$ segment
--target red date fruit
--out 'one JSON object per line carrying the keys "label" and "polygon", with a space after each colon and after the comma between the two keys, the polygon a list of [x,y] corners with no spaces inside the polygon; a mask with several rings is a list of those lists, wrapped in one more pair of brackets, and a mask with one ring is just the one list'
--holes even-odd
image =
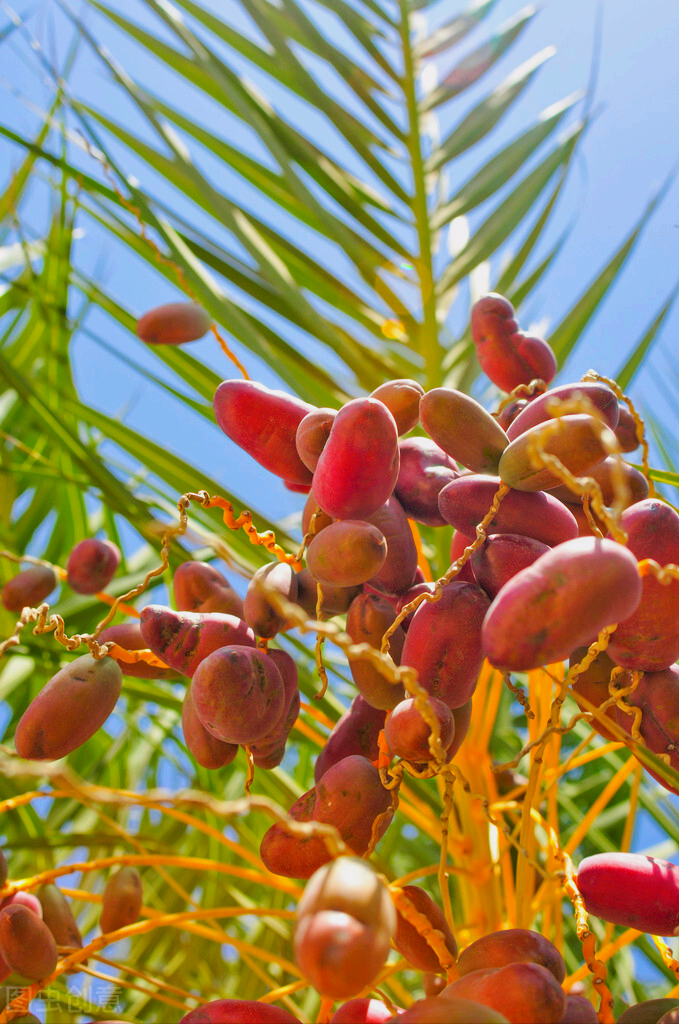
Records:
{"label": "red date fruit", "polygon": [[391,1012],[381,1000],[366,998],[355,998],[344,1003],[339,1006],[331,1019],[330,1024],[385,1024],[392,1016]]}
{"label": "red date fruit", "polygon": [[83,944],[81,935],[72,913],[70,904],[55,884],[45,884],[38,890],[38,896],[42,910],[43,919],[53,936],[58,947],[65,947],[73,950],[82,948]]}
{"label": "red date fruit", "polygon": [[560,984],[566,977],[565,962],[556,946],[537,932],[521,928],[512,928],[490,933],[470,944],[460,955],[457,966],[461,976],[483,969],[504,967],[511,963],[522,962],[538,964],[549,971]]}
{"label": "red date fruit", "polygon": [[608,426],[613,430],[617,426],[619,410],[617,398],[614,393],[607,385],[597,382],[578,382],[578,383],[562,385],[547,391],[532,400],[513,421],[506,432],[510,442],[535,425],[551,420],[554,416],[548,409],[549,404],[555,400],[554,404],[581,396],[598,409]]}
{"label": "red date fruit", "polygon": [[403,440],[399,443],[400,455],[400,469],[394,492],[408,517],[418,522],[434,527],[442,527],[446,525],[445,519],[441,516],[438,505],[438,497],[440,490],[458,476],[457,464],[430,438],[415,437]]}
{"label": "red date fruit", "polygon": [[[397,928],[394,944],[403,957],[420,971],[437,973],[445,970],[433,948],[422,934],[397,910]],[[458,951],[457,943],[441,909],[421,887],[406,884],[402,889],[408,901],[415,910],[426,917],[431,927],[441,933],[442,940],[453,962],[457,959]]]}
{"label": "red date fruit", "polygon": [[[131,652],[148,649],[148,645],[142,635],[138,621],[120,623],[106,628],[100,634],[98,638],[99,643],[113,642],[123,649]],[[176,678],[177,672],[171,668],[159,668],[141,660],[137,662],[128,662],[117,658],[113,655],[109,655],[119,666],[123,675],[136,678],[155,679],[161,679]]]}
{"label": "red date fruit", "polygon": [[197,340],[203,337],[210,328],[212,321],[210,314],[198,304],[190,302],[178,302],[159,306],[145,313],[137,322],[137,336],[147,344],[177,345]]}
{"label": "red date fruit", "polygon": [[300,1024],[299,1019],[284,1009],[255,1000],[221,999],[204,1004],[191,1011],[181,1018],[180,1024]]}
{"label": "red date fruit", "polygon": [[143,894],[141,877],[137,869],[132,866],[124,866],[109,877],[103,892],[100,925],[103,934],[107,934],[132,924],[138,920],[142,908]]}
{"label": "red date fruit", "polygon": [[107,540],[102,541],[95,538],[88,538],[75,545],[70,554],[66,563],[67,581],[72,590],[80,594],[91,595],[103,590],[112,579],[120,562],[121,554],[116,545]]}
{"label": "red date fruit", "polygon": [[280,764],[283,758],[288,737],[297,719],[300,709],[300,698],[297,667],[293,659],[284,651],[277,649],[270,649],[267,655],[277,668],[283,681],[284,693],[284,702],[283,711],[280,718],[272,730],[259,740],[251,745],[255,766],[270,770]]}
{"label": "red date fruit", "polygon": [[506,434],[487,410],[470,396],[449,387],[438,387],[426,393],[420,401],[420,419],[427,433],[443,451],[467,468],[478,473],[497,473],[500,458],[508,443]]}
{"label": "red date fruit", "polygon": [[191,693],[197,716],[205,728],[223,742],[246,745],[261,739],[271,731],[280,719],[284,708],[284,688],[281,676],[274,662],[259,650],[241,646],[226,646],[215,651],[201,662],[192,678]]}
{"label": "red date fruit", "polygon": [[384,505],[369,517],[368,521],[380,531],[384,537],[387,545],[387,552],[385,560],[379,570],[368,582],[374,588],[391,595],[404,593],[413,584],[417,568],[417,550],[407,517],[397,498],[392,495]]}
{"label": "red date fruit", "polygon": [[122,674],[118,664],[108,656],[98,661],[88,654],[73,660],[53,676],[33,700],[20,719],[15,734],[15,746],[20,757],[33,760],[56,760],[72,752],[89,740],[105,722],[114,709],[121,692]]}
{"label": "red date fruit", "polygon": [[552,469],[537,462],[533,463],[532,451],[534,447],[548,455],[556,457],[566,469],[576,476],[583,475],[607,457],[593,417],[581,414],[560,416],[557,426],[551,423],[540,423],[517,436],[503,452],[497,471],[503,481],[515,490],[528,491],[549,490],[560,485],[562,480]]}
{"label": "red date fruit", "polygon": [[622,453],[629,453],[635,451],[641,443],[637,433],[637,427],[634,418],[626,405],[619,404],[619,417],[615,432]]}
{"label": "red date fruit", "polygon": [[327,514],[338,519],[358,519],[368,517],[387,501],[397,481],[399,469],[399,455],[397,427],[393,416],[382,402],[374,398],[359,398],[348,402],[338,412],[314,473],[313,490],[319,505]]}
{"label": "red date fruit", "polygon": [[[363,585],[348,587],[333,587],[326,584],[322,586],[322,594],[321,615],[325,618],[343,614],[347,612],[352,602],[363,590]],[[297,596],[297,604],[312,618],[316,618],[316,609],[318,597],[318,582],[306,568],[297,574],[298,591]]]}
{"label": "red date fruit", "polygon": [[360,755],[372,762],[378,758],[378,738],[380,730],[384,728],[386,712],[372,706],[359,694],[354,699],[349,709],[343,714],[335,725],[317,759],[314,771],[315,782],[319,781],[329,768],[349,755]]}
{"label": "red date fruit", "polygon": [[312,473],[299,457],[295,443],[296,431],[302,419],[313,410],[312,406],[285,392],[270,389],[254,381],[235,379],[222,382],[217,389],[214,399],[214,410],[218,425],[225,434],[266,469],[290,483],[305,485],[311,483]]}
{"label": "red date fruit", "polygon": [[294,604],[297,599],[298,584],[296,574],[289,564],[276,561],[257,569],[249,582],[244,602],[243,617],[257,636],[272,639],[276,634],[289,628],[290,624],[284,616],[277,610],[275,602],[269,595],[273,592],[273,599],[278,596]]}
{"label": "red date fruit", "polygon": [[[434,759],[429,747],[430,727],[416,706],[414,698],[407,698],[394,707],[385,727],[385,737],[390,750],[394,756],[413,763],[429,762]],[[454,733],[454,721],[451,710],[441,701],[430,696],[429,703],[431,710],[438,721],[440,740],[443,750],[447,750],[453,741]]]}
{"label": "red date fruit", "polygon": [[[384,633],[395,622],[396,612],[387,600],[376,594],[364,593],[357,596],[352,603],[347,614],[346,627],[347,632],[355,644],[366,643],[379,651]],[[393,683],[372,663],[363,659],[351,658],[349,662],[352,677],[363,698],[372,706],[385,711],[394,708],[404,697],[403,685],[397,683]],[[390,655],[396,665],[400,664],[405,634],[399,625],[390,638]]]}
{"label": "red date fruit", "polygon": [[316,468],[318,461],[329,436],[337,411],[329,408],[319,408],[308,413],[300,422],[296,432],[295,442],[298,454],[303,463],[312,473]]}
{"label": "red date fruit", "polygon": [[219,648],[232,645],[254,647],[256,642],[252,629],[243,621],[235,616],[216,613],[206,613],[176,612],[166,606],[150,605],[142,609],[140,619],[142,637],[150,650],[177,671],[191,677],[204,659]]}
{"label": "red date fruit", "polygon": [[34,566],[20,572],[6,583],[2,589],[1,600],[5,609],[11,612],[20,613],[24,607],[36,607],[44,601],[56,586],[58,581],[55,571],[48,566]]}
{"label": "red date fruit", "polygon": [[25,906],[18,904],[13,904],[0,910],[0,956],[9,969],[23,978],[31,981],[43,979],[52,974],[56,966],[58,958],[57,947],[53,936],[47,925],[35,914]]}
{"label": "red date fruit", "polygon": [[395,420],[399,436],[407,433],[416,426],[419,420],[419,402],[425,391],[417,381],[410,379],[397,379],[383,383],[371,393],[371,397],[382,401],[392,414]]}
{"label": "red date fruit", "polygon": [[560,1024],[566,1008],[566,994],[549,970],[533,962],[512,962],[503,967],[478,970],[465,974],[447,987],[439,998],[467,998],[479,1001],[505,1015],[509,1021],[521,1022],[521,1024]]}
{"label": "red date fruit", "polygon": [[239,749],[237,744],[226,743],[213,736],[202,724],[197,716],[191,695],[191,689],[189,686],[184,698],[181,717],[183,738],[188,750],[201,767],[211,770],[215,770],[231,763],[235,758]]}
{"label": "red date fruit", "polygon": [[478,300],[471,309],[471,332],[478,359],[483,371],[496,386],[509,393],[520,384],[528,384],[534,379],[541,379],[548,383],[554,378],[557,368],[556,358],[550,346],[542,339],[526,335],[519,329],[512,304],[498,293],[489,293]]}
{"label": "red date fruit", "polygon": [[679,926],[679,867],[667,861],[639,854],[627,853],[606,853],[586,857],[578,867],[577,884],[588,912],[606,921],[654,935],[674,936]]}
{"label": "red date fruit", "polygon": [[315,579],[322,585],[333,587],[352,587],[368,581],[380,570],[387,556],[387,543],[381,531],[370,523],[360,520],[346,519],[332,524],[313,538],[307,550],[307,567]]}
{"label": "red date fruit", "polygon": [[224,576],[210,564],[196,561],[189,561],[181,564],[173,574],[173,587],[177,610],[204,613],[217,612],[243,618],[243,601]]}
{"label": "red date fruit", "polygon": [[473,573],[477,582],[492,600],[507,582],[520,571],[533,563],[550,549],[547,545],[532,538],[514,534],[491,534],[481,546],[475,551],[470,560]]}

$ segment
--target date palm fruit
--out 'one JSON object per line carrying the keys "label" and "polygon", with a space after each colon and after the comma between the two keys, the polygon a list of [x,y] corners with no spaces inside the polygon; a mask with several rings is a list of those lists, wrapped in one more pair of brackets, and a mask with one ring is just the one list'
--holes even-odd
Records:
{"label": "date palm fruit", "polygon": [[71,661],[52,677],[28,706],[16,727],[15,744],[20,757],[33,760],[56,760],[74,751],[92,737],[111,714],[121,693],[122,675],[121,669],[113,659],[106,657],[98,661],[88,654]]}
{"label": "date palm fruit", "polygon": [[528,384],[534,379],[541,379],[548,383],[553,379],[557,370],[556,358],[550,346],[542,339],[526,335],[519,329],[512,304],[498,293],[489,293],[478,300],[471,309],[471,332],[480,366],[489,379],[501,389],[509,393],[520,384]]}
{"label": "date palm fruit", "polygon": [[389,938],[385,933],[369,925],[363,924],[349,914],[330,910],[325,910],[305,917],[298,923],[295,933],[295,958],[300,969],[322,996],[337,999],[346,999],[357,994],[373,983],[386,960],[389,952]]}
{"label": "date palm fruit", "polygon": [[400,664],[417,669],[420,685],[452,709],[459,707],[467,702],[473,694],[483,660],[482,647],[482,624],[490,603],[488,597],[476,584],[455,581],[445,586],[438,601],[430,603],[425,601],[416,609],[406,635]]}
{"label": "date palm fruit", "polygon": [[497,473],[500,458],[508,443],[506,434],[487,410],[473,398],[450,387],[440,387],[428,391],[422,398],[420,404],[420,417],[422,425],[427,433],[441,449],[459,463],[476,473]]}
{"label": "date palm fruit", "polygon": [[380,400],[370,397],[354,399],[345,404],[335,418],[327,441],[320,456],[313,478],[313,492],[321,508],[333,518],[354,520],[368,517],[387,501],[397,481],[399,469],[399,455],[397,427],[393,416]]}
{"label": "date palm fruit", "polygon": [[86,538],[75,545],[69,555],[66,566],[68,584],[75,592],[86,595],[91,595],[103,590],[112,579],[121,560],[121,555],[117,546],[107,539],[103,541],[95,538]]}
{"label": "date palm fruit", "polygon": [[414,437],[399,441],[400,459],[400,469],[394,492],[408,517],[416,521],[432,527],[442,527],[447,525],[438,508],[438,496],[442,488],[458,476],[457,464],[431,439],[423,437]]}
{"label": "date palm fruit", "polygon": [[607,921],[654,935],[673,936],[679,926],[679,867],[667,861],[639,854],[627,853],[607,853],[589,856],[582,860],[577,870],[577,884],[588,913]]}
{"label": "date palm fruit", "polygon": [[274,662],[265,653],[250,647],[233,645],[223,647],[215,651],[202,661],[193,675],[191,687],[192,700],[199,720],[207,730],[223,742],[244,745],[260,740],[271,731],[280,719],[284,708],[284,688],[281,676]]}
{"label": "date palm fruit", "polygon": [[[580,708],[584,711],[588,710],[579,698],[583,697],[592,704],[598,707],[610,698],[609,685],[612,671],[617,667],[605,650],[599,653],[595,659],[585,671],[579,675],[571,685],[570,692]],[[593,717],[589,724],[603,737],[608,740],[616,740],[615,735],[599,720]],[[569,657],[569,667],[582,661],[587,653],[587,646],[582,646],[573,651]],[[603,713],[613,721],[616,720],[615,706],[611,706]]]}
{"label": "date palm fruit", "polygon": [[232,645],[254,648],[256,643],[254,632],[245,622],[235,616],[218,613],[204,613],[178,612],[161,605],[149,605],[142,609],[140,617],[140,629],[145,642],[150,650],[175,670],[191,677],[204,659],[219,648]]}
{"label": "date palm fruit", "polygon": [[503,967],[515,962],[535,963],[550,971],[558,983],[564,982],[566,974],[565,963],[557,947],[538,932],[521,928],[511,928],[490,933],[473,942],[463,950],[458,959],[457,965],[460,975],[465,975],[482,969]]}
{"label": "date palm fruit", "polygon": [[419,418],[419,402],[425,391],[417,381],[410,379],[394,379],[386,382],[379,386],[371,393],[371,397],[382,401],[392,414],[396,423],[399,436],[406,434],[417,425]]}
{"label": "date palm fruit", "polygon": [[[486,528],[486,534],[512,533],[531,537],[551,547],[578,537],[578,525],[572,513],[559,501],[547,493],[510,490],[503,498],[495,515]],[[491,507],[494,496],[500,485],[499,476],[471,475],[459,477],[443,488],[439,496],[439,508],[446,521],[466,537],[475,538],[477,527]]]}
{"label": "date palm fruit", "polygon": [[181,1018],[180,1024],[300,1024],[299,1019],[280,1007],[253,1000],[227,999],[220,999],[201,1005]]}
{"label": "date palm fruit", "polygon": [[[148,645],[142,635],[139,623],[136,619],[135,621],[121,623],[108,627],[102,631],[97,639],[100,644],[112,641],[125,650],[130,652],[148,649]],[[178,672],[170,667],[164,668],[154,666],[143,661],[133,662],[127,662],[117,658],[113,655],[109,655],[119,665],[124,676],[149,679],[161,679],[176,678]]]}
{"label": "date palm fruit", "polygon": [[288,737],[297,719],[300,709],[300,697],[297,666],[292,658],[284,650],[270,649],[267,654],[277,668],[283,681],[284,691],[284,706],[279,720],[271,731],[251,745],[255,766],[270,770],[280,764],[283,758]]}
{"label": "date palm fruit", "polygon": [[0,956],[11,972],[31,981],[44,979],[53,973],[58,959],[57,945],[50,929],[38,916],[25,906],[18,904],[13,904],[0,910]]}
{"label": "date palm fruit", "polygon": [[439,998],[466,998],[481,1002],[503,1014],[509,1021],[524,1024],[560,1024],[566,1008],[566,994],[549,970],[535,962],[512,962],[502,967],[479,969],[462,976],[447,986]]}
{"label": "date palm fruit", "polygon": [[614,431],[618,423],[619,407],[615,394],[607,385],[597,382],[578,382],[571,384],[565,384],[549,390],[532,400],[511,423],[507,430],[507,437],[512,441],[532,427],[552,419],[554,414],[547,408],[552,402],[557,403],[580,397],[587,400],[600,412],[608,426]]}
{"label": "date palm fruit", "polygon": [[[472,544],[475,538],[466,536],[456,529],[453,534],[450,549],[450,566],[462,556],[466,548]],[[458,581],[462,581],[476,583],[470,557],[465,563],[454,578]],[[414,592],[416,588],[412,588],[411,593],[415,596]],[[431,584],[427,585],[432,588]]]}
{"label": "date palm fruit", "polygon": [[378,738],[380,730],[384,728],[386,712],[370,705],[359,693],[350,706],[338,720],[318,756],[314,769],[315,782],[318,782],[330,767],[348,756],[358,754],[373,762],[378,759]]}
{"label": "date palm fruit", "polygon": [[[586,476],[591,478],[600,486],[602,493],[603,503],[608,506],[612,506],[616,496],[616,470],[621,474],[629,492],[625,507],[628,507],[647,498],[649,489],[648,481],[642,473],[627,463],[610,456],[587,472]],[[571,504],[580,500],[577,495],[564,485],[554,489],[550,493],[560,500]]]}
{"label": "date palm fruit", "polygon": [[[352,602],[364,590],[361,584],[350,587],[334,587],[326,585],[322,585],[322,596],[321,615],[326,618],[346,613]],[[297,603],[311,618],[316,618],[316,609],[318,593],[318,583],[308,569],[303,569],[297,575],[298,590],[297,597]]]}
{"label": "date palm fruit", "polygon": [[103,934],[107,934],[132,924],[138,920],[142,908],[143,898],[142,880],[138,870],[133,866],[123,866],[109,877],[103,892],[100,919],[100,926]]}
{"label": "date palm fruit", "polygon": [[12,895],[3,899],[0,903],[0,910],[7,906],[14,905],[22,905],[26,907],[40,918],[43,919],[43,913],[42,906],[37,896],[30,892],[18,891]]}
{"label": "date palm fruit", "polygon": [[418,557],[413,535],[406,515],[398,499],[393,494],[383,506],[369,516],[367,521],[379,530],[385,538],[387,549],[386,558],[374,576],[367,581],[371,587],[391,595],[396,595],[406,592],[413,583],[418,567],[417,563]]}
{"label": "date palm fruit", "polygon": [[494,599],[483,624],[483,651],[492,665],[505,671],[524,671],[566,659],[574,648],[591,642],[602,628],[626,619],[638,607],[642,589],[636,559],[625,547],[610,540],[583,537],[558,545],[511,579]]}
{"label": "date palm fruit", "polygon": [[188,561],[181,564],[175,571],[173,577],[173,586],[175,601],[178,610],[204,613],[217,612],[243,618],[243,600],[220,572],[210,564],[196,561]]}
{"label": "date palm fruit", "polygon": [[366,998],[355,998],[343,1003],[338,1007],[330,1020],[330,1024],[382,1024],[391,1019],[392,1013],[381,1000]]}
{"label": "date palm fruit", "polygon": [[298,454],[302,462],[313,474],[329,435],[338,410],[322,407],[309,412],[300,422],[296,432],[295,441]]}
{"label": "date palm fruit", "polygon": [[383,534],[376,526],[362,520],[346,519],[332,524],[314,537],[308,547],[306,557],[308,569],[319,583],[333,587],[350,587],[364,583],[373,577],[384,563],[387,555],[387,544]]}
{"label": "date palm fruit", "polygon": [[495,417],[500,427],[507,432],[509,427],[522,411],[526,408],[529,403],[529,398],[522,398],[512,400],[497,413]]}
{"label": "date palm fruit", "polygon": [[215,770],[231,763],[235,758],[239,749],[237,744],[223,742],[209,732],[201,723],[196,713],[191,694],[190,685],[186,692],[182,706],[181,722],[184,741],[189,752],[202,767],[211,770]]}
{"label": "date palm fruit", "polygon": [[634,418],[628,408],[625,405],[619,404],[619,419],[614,431],[620,448],[623,453],[629,453],[634,451],[638,448],[640,441],[637,432],[637,427]]}
{"label": "date palm fruit", "polygon": [[[397,927],[394,944],[401,955],[419,970],[436,974],[445,970],[434,949],[420,932],[397,909]],[[402,891],[413,908],[427,918],[431,928],[441,933],[443,941],[452,961],[457,960],[458,950],[457,943],[441,909],[421,887],[413,885],[402,886]]]}
{"label": "date palm fruit", "polygon": [[605,459],[607,453],[600,438],[595,422],[592,417],[582,414],[573,414],[560,417],[556,426],[551,423],[540,423],[517,436],[503,452],[497,471],[504,482],[512,488],[522,491],[550,490],[563,482],[550,468],[539,465],[534,467],[530,451],[535,444],[547,454],[554,456],[575,476],[581,476]]}
{"label": "date palm fruit", "polygon": [[470,999],[454,998],[427,997],[416,1001],[403,1012],[390,1018],[385,1024],[509,1024],[508,1019],[503,1015],[490,1007]]}
{"label": "date palm fruit", "polygon": [[305,536],[309,531],[312,516],[316,512],[316,518],[314,522],[314,535],[332,523],[334,519],[322,510],[318,505],[313,490],[311,490],[305,503],[302,514],[302,532]]}
{"label": "date palm fruit", "polygon": [[510,533],[505,534],[490,534],[485,541],[472,555],[470,561],[475,580],[492,600],[506,583],[520,571],[533,563],[550,549],[547,545],[530,537]]}
{"label": "date palm fruit", "polygon": [[35,607],[42,603],[56,587],[58,579],[54,570],[48,566],[34,566],[21,571],[11,579],[2,587],[1,600],[5,609],[11,612],[20,613],[24,607]]}
{"label": "date palm fruit", "polygon": [[598,1015],[591,1002],[585,996],[573,994],[567,994],[566,1009],[564,1016],[561,1019],[561,1024],[598,1024]]}
{"label": "date palm fruit", "polygon": [[[392,755],[412,763],[428,762],[434,759],[429,747],[430,727],[418,709],[413,698],[406,698],[393,709],[385,727],[385,738]],[[440,740],[444,752],[448,749],[454,738],[454,721],[451,710],[446,704],[434,697],[429,697],[429,706],[438,721]]]}
{"label": "date palm fruit", "polygon": [[[621,667],[649,672],[659,672],[671,666],[679,656],[679,580],[673,579],[666,585],[649,573],[642,580],[642,595],[638,606],[629,618],[621,619],[608,647],[609,656]],[[669,504],[655,498],[639,501],[624,511],[620,518],[620,525],[628,533],[627,548],[637,560],[652,559],[662,565],[679,562],[679,516]]]}
{"label": "date palm fruit", "polygon": [[460,707],[452,709],[452,712],[455,725],[453,741],[447,750],[446,755],[448,762],[452,761],[459,750],[469,730],[471,723],[473,705],[472,698]]}
{"label": "date palm fruit", "polygon": [[665,1014],[679,1007],[679,1000],[671,998],[657,998],[659,999],[646,1000],[626,1008],[617,1020],[617,1024],[659,1024]]}
{"label": "date palm fruit", "polygon": [[294,940],[295,956],[300,968],[322,995],[345,999],[355,995],[373,982],[387,958],[391,940],[396,930],[396,913],[388,890],[370,864],[357,858],[341,857],[318,869],[309,880],[298,906]]}
{"label": "date palm fruit", "polygon": [[148,344],[176,345],[190,342],[202,338],[210,328],[212,321],[210,314],[197,303],[189,302],[177,302],[159,306],[145,313],[137,322],[137,334],[140,339]]}
{"label": "date palm fruit", "polygon": [[396,933],[397,915],[388,890],[370,863],[357,857],[342,856],[319,868],[308,881],[297,907],[297,921],[325,910],[332,910],[348,914],[363,924],[368,925],[386,933],[388,940]]}
{"label": "date palm fruit", "polygon": [[312,406],[285,392],[269,389],[263,385],[247,380],[233,379],[222,382],[217,389],[213,403],[217,423],[225,434],[266,469],[290,483],[306,485],[311,483],[312,473],[299,457],[295,442],[296,431],[302,419],[313,410]]}
{"label": "date palm fruit", "polygon": [[[373,836],[373,824],[380,818],[375,837],[376,842],[384,834],[393,817],[391,793],[383,787],[377,769],[365,758],[359,755],[350,755],[330,767],[313,788],[301,796],[288,813],[294,820],[302,822],[316,821],[335,826],[343,840],[355,855],[364,856],[369,850]],[[265,866],[275,874],[293,878],[308,878],[320,867],[332,859],[324,840],[316,835],[306,838],[291,834],[282,824],[276,823],[264,834],[259,853]]]}
{"label": "date palm fruit", "polygon": [[[669,755],[669,766],[675,770],[679,769],[679,754],[676,749],[679,742],[679,669],[675,664],[663,671],[643,673],[635,689],[623,699],[631,708],[641,708],[642,718],[639,727],[641,738],[651,752],[661,755]],[[630,734],[634,719],[619,707],[613,709],[616,722]],[[647,768],[650,774],[666,789],[671,792],[676,792],[675,788],[658,774]]]}
{"label": "date palm fruit", "polygon": [[66,898],[56,885],[50,883],[42,886],[38,892],[38,897],[42,910],[43,919],[53,936],[57,946],[75,950],[83,947],[82,937],[72,913],[70,905]]}
{"label": "date palm fruit", "polygon": [[[373,593],[362,593],[355,598],[347,612],[346,629],[354,644],[366,643],[378,650],[381,648],[382,638],[387,629],[395,622],[396,611],[385,598]],[[381,671],[367,660],[350,657],[349,664],[353,680],[365,701],[374,707],[386,711],[396,706],[405,696],[403,685],[389,681]],[[400,664],[405,636],[400,624],[390,638],[390,654],[396,665]]]}
{"label": "date palm fruit", "polygon": [[257,569],[249,581],[243,607],[243,618],[252,629],[256,636],[270,639],[289,628],[289,622],[280,613],[269,595],[270,591],[289,602],[296,603],[298,586],[296,574],[290,565],[283,562],[275,561]]}

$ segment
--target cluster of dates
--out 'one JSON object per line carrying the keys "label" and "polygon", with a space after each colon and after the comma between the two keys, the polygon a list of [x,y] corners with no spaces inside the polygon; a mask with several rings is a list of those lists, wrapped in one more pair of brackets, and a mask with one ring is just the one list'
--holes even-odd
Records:
{"label": "cluster of dates", "polygon": [[[0,984],[12,988],[20,988],[49,977],[56,968],[58,959],[83,948],[83,940],[68,899],[54,883],[45,883],[37,891],[37,895],[23,890],[17,890],[0,900]],[[110,876],[103,891],[99,925],[103,933],[108,934],[133,923],[138,919],[142,905],[142,882],[137,868],[125,865]],[[8,865],[4,856],[0,851],[0,891],[13,888],[8,879]],[[19,1019],[26,1022],[37,1020],[31,1014]]]}

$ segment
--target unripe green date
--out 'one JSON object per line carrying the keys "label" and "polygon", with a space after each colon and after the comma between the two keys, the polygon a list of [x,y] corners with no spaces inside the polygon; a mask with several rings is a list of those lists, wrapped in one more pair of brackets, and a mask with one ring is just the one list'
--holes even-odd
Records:
{"label": "unripe green date", "polygon": [[281,718],[284,706],[284,688],[281,676],[274,662],[258,649],[233,645],[220,648],[201,662],[192,678],[191,693],[197,716],[205,728],[223,742],[245,745],[265,737]]}
{"label": "unripe green date", "polygon": [[25,606],[36,607],[44,601],[56,586],[58,581],[56,574],[53,569],[48,566],[34,566],[18,573],[3,586],[1,596],[2,603],[6,610],[19,614]]}
{"label": "unripe green date", "polygon": [[157,605],[149,605],[141,610],[140,623],[142,637],[150,650],[177,671],[191,677],[204,659],[219,648],[232,645],[254,647],[256,642],[254,632],[245,622],[235,616],[216,613],[206,613],[176,612],[168,607]]}
{"label": "unripe green date", "polygon": [[420,686],[454,710],[466,703],[474,691],[483,660],[481,645],[481,631],[484,618],[490,604],[488,597],[477,585],[465,582],[452,582],[444,587],[440,597],[436,602],[423,602],[416,611],[406,634],[401,664],[417,669]]}
{"label": "unripe green date", "polygon": [[20,757],[33,760],[56,760],[72,752],[93,736],[111,714],[121,693],[122,673],[117,663],[108,657],[96,661],[90,654],[75,659],[53,676],[33,700],[19,721],[15,735],[15,746]]}
{"label": "unripe green date", "polygon": [[334,587],[350,587],[364,583],[373,577],[384,564],[387,554],[387,543],[382,533],[376,526],[361,520],[344,519],[329,526],[313,538],[307,550],[307,567],[316,580],[322,584]]}
{"label": "unripe green date", "polygon": [[606,539],[579,538],[557,546],[511,579],[494,599],[483,625],[483,651],[492,665],[505,671],[525,671],[566,659],[574,648],[590,642],[605,627],[627,618],[637,608],[641,595],[641,583],[635,558],[622,546]]}
{"label": "unripe green date", "polygon": [[383,383],[371,393],[371,397],[380,400],[389,410],[392,414],[396,423],[399,436],[405,434],[416,426],[419,420],[419,402],[425,391],[417,381],[410,379],[397,379]]}
{"label": "unripe green date", "polygon": [[500,458],[508,443],[506,434],[487,410],[470,396],[449,387],[438,387],[426,393],[420,401],[420,418],[425,431],[443,451],[467,468],[478,473],[492,473],[497,472]]}
{"label": "unripe green date", "polygon": [[396,483],[399,469],[398,433],[394,418],[382,402],[374,398],[358,398],[345,404],[335,418],[327,441],[320,456],[313,478],[313,491],[320,506],[328,515],[338,519],[360,519],[369,516],[387,501]]}
{"label": "unripe green date", "polygon": [[593,855],[582,860],[577,870],[577,884],[588,913],[609,922],[655,935],[670,936],[675,935],[679,926],[679,867],[667,861],[645,855],[629,853],[608,853]]}
{"label": "unripe green date", "polygon": [[256,382],[236,379],[222,382],[217,389],[213,403],[217,423],[225,434],[266,469],[290,483],[306,485],[311,483],[312,473],[299,457],[295,442],[296,432],[300,422],[314,407],[283,391],[271,390]]}
{"label": "unripe green date", "polygon": [[[301,822],[315,821],[334,825],[351,851],[358,856],[364,856],[370,847],[374,822],[380,817],[376,838],[381,838],[393,817],[391,793],[383,787],[377,769],[363,756],[351,755],[331,766],[315,786],[301,797],[288,812],[291,817]],[[319,837],[302,838],[291,834],[280,824],[276,823],[263,836],[260,854],[265,866],[273,873],[293,878],[308,878],[320,867],[332,859],[325,842]]]}
{"label": "unripe green date", "polygon": [[18,904],[13,904],[0,910],[0,956],[10,970],[23,978],[31,981],[43,979],[52,974],[56,966],[58,958],[57,947],[53,936],[47,925],[35,914],[25,906]]}
{"label": "unripe green date", "polygon": [[73,548],[67,560],[66,567],[68,584],[75,592],[86,595],[91,595],[103,590],[112,579],[121,560],[121,554],[116,545],[107,540],[102,541],[95,538],[86,538]]}
{"label": "unripe green date", "polygon": [[212,321],[210,314],[197,303],[189,302],[177,302],[159,306],[145,313],[137,322],[137,336],[147,344],[179,345],[202,338],[210,328]]}
{"label": "unripe green date", "polygon": [[138,920],[142,908],[143,898],[143,892],[141,876],[136,868],[132,866],[124,866],[109,877],[103,892],[100,925],[103,934],[107,934],[132,924]]}
{"label": "unripe green date", "polygon": [[175,600],[178,610],[199,613],[217,612],[243,618],[243,600],[218,570],[209,564],[196,561],[189,561],[181,564],[173,574],[173,584]]}

